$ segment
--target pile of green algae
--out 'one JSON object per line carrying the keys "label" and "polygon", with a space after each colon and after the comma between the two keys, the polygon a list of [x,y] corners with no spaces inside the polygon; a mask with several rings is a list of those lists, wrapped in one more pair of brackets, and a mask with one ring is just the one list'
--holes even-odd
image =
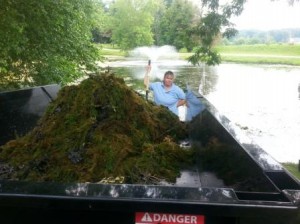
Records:
{"label": "pile of green algae", "polygon": [[145,100],[138,94],[127,86],[124,81],[112,74],[92,75],[78,85],[63,87],[59,92],[57,97],[48,107],[44,115],[33,130],[25,136],[15,139],[0,147],[0,179],[38,181],[71,182],[87,182],[98,183],[113,182],[141,184],[155,184],[165,181],[172,183],[176,182],[176,177],[180,176],[180,169],[193,163],[193,151],[180,148],[177,141],[187,136],[186,124],[179,121],[178,117],[164,107],[155,105]]}

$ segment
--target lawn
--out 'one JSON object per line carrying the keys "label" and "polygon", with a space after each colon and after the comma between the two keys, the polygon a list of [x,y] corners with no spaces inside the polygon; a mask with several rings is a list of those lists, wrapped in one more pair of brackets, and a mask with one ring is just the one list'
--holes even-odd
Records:
{"label": "lawn", "polygon": [[280,56],[299,56],[300,58],[300,45],[280,44],[275,44],[265,45],[259,44],[257,45],[235,45],[217,46],[216,49],[222,53],[227,54],[246,54],[259,55]]}
{"label": "lawn", "polygon": [[297,178],[300,180],[300,171],[298,169],[298,164],[290,163],[283,163],[282,165],[291,173]]}
{"label": "lawn", "polygon": [[217,46],[216,49],[220,54],[223,62],[246,63],[271,64],[284,64],[291,65],[300,66],[300,45],[278,44],[274,44],[270,45],[235,45],[221,46]]}

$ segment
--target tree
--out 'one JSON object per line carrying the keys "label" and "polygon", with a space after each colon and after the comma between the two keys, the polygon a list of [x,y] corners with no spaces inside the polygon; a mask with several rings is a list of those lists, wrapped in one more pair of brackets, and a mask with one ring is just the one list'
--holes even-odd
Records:
{"label": "tree", "polygon": [[91,42],[92,37],[91,32],[95,22],[95,15],[96,2],[93,0],[66,0],[62,1],[44,0],[2,0],[0,11],[0,81],[0,88],[16,88],[26,86],[31,86],[42,85],[52,83],[60,83],[65,84],[78,78],[84,74],[82,68],[90,70],[96,70],[95,61],[99,59],[99,54],[97,49]]}
{"label": "tree", "polygon": [[153,15],[154,11],[157,6],[157,1],[147,0],[141,0],[137,1],[133,0],[116,0],[112,7],[113,26],[112,31],[112,38],[113,42],[117,44],[122,50],[126,51],[134,48],[140,46],[146,45],[150,45],[154,43],[153,36],[151,30],[153,23],[154,18]]}
{"label": "tree", "polygon": [[220,34],[223,37],[229,38],[233,36],[238,32],[233,26],[235,25],[230,22],[230,18],[234,15],[236,16],[240,15],[243,9],[243,6],[246,0],[233,0],[229,3],[226,3],[220,6],[219,0],[201,0],[201,6],[202,14],[201,21],[198,26],[194,31],[194,33],[199,35],[201,39],[201,43],[196,49],[194,54],[188,60],[193,64],[198,64],[199,62],[203,62],[209,65],[213,65],[221,63],[221,58],[217,51],[214,50],[214,46],[215,40],[219,38]]}
{"label": "tree", "polygon": [[163,43],[161,39],[162,38],[161,36],[162,34],[160,24],[163,17],[166,11],[167,5],[168,3],[164,2],[167,0],[162,0],[161,4],[158,4],[157,10],[154,13],[154,22],[152,27],[152,31],[154,38],[154,44],[157,45],[164,45],[161,43]]}
{"label": "tree", "polygon": [[109,14],[109,4],[105,4],[102,2],[100,2],[98,7],[95,9],[97,10],[96,13],[97,14],[95,17],[96,19],[95,26],[92,31],[93,37],[93,41],[97,43],[110,43],[111,41],[111,34],[112,30],[111,22],[111,18]]}
{"label": "tree", "polygon": [[158,45],[174,45],[177,49],[186,48],[190,51],[195,46],[199,44],[199,39],[192,35],[192,31],[196,24],[197,13],[196,9],[190,1],[184,0],[174,0],[161,17],[159,23],[159,30],[158,34],[159,38],[155,38],[158,40]]}

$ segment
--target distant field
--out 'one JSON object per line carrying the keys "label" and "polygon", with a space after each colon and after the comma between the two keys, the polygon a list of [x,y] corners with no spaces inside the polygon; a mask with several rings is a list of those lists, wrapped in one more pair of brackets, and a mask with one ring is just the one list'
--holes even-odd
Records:
{"label": "distant field", "polygon": [[[216,49],[220,54],[223,62],[246,63],[272,64],[282,64],[300,66],[300,45],[276,44],[270,45],[239,45],[221,46],[217,46]],[[102,45],[102,49],[101,51],[108,60],[114,60],[115,57],[125,57],[126,53],[119,50],[117,46],[111,46],[113,45]],[[182,59],[187,59],[192,53],[178,53]]]}
{"label": "distant field", "polygon": [[270,45],[242,45],[222,46],[218,46],[216,49],[222,53],[224,53],[228,54],[232,53],[237,54],[235,53],[244,54],[263,55],[284,56],[299,56],[300,58],[300,45],[279,44],[274,44]]}
{"label": "distant field", "polygon": [[222,61],[240,63],[249,63],[272,64],[280,64],[295,65],[300,66],[300,45],[276,44],[271,45],[242,45],[224,46],[220,46],[216,47],[217,51],[221,54]]}

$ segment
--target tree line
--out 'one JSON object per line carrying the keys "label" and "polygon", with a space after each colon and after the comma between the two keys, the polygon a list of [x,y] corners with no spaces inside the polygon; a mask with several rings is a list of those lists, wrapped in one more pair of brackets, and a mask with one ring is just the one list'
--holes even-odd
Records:
{"label": "tree line", "polygon": [[221,41],[225,45],[241,45],[248,44],[246,45],[260,44],[287,43],[292,44],[299,43],[300,37],[300,29],[295,28],[293,29],[282,29],[265,31],[259,30],[250,29],[248,30],[240,30],[237,34],[237,35],[229,39],[225,38]]}
{"label": "tree line", "polygon": [[188,59],[192,64],[203,63],[210,65],[220,64],[221,60],[220,56],[214,48],[214,44],[221,39],[233,37],[238,32],[234,28],[234,24],[230,22],[231,17],[240,15],[246,0],[234,0],[226,2],[217,0],[132,0],[66,0],[62,1],[44,0],[1,0],[0,13],[0,90],[4,90],[55,83],[67,84],[85,75],[87,71],[92,72],[98,72],[97,61],[103,60],[100,43],[110,43],[118,45],[122,50],[127,51],[138,46],[159,45],[172,45],[179,49],[185,48],[189,51],[193,49],[193,54]]}
{"label": "tree line", "polygon": [[200,10],[197,6],[190,1],[184,0],[162,1],[164,0],[148,1],[136,1],[120,0],[108,3],[102,2],[102,8],[104,17],[102,25],[93,29],[93,40],[98,43],[112,43],[118,45],[122,50],[126,51],[139,46],[159,45],[157,46],[168,45],[172,45],[178,49],[185,48],[190,51],[196,46],[200,44],[200,38],[194,31],[201,21]]}

